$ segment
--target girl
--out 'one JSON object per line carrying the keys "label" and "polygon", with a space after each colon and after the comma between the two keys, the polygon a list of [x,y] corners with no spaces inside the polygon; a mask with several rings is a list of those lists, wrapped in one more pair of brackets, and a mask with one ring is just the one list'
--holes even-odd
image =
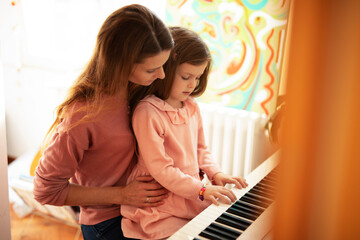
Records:
{"label": "girl", "polygon": [[[132,125],[138,144],[139,161],[130,176],[129,182],[137,177],[150,174],[163,186],[170,191],[169,196],[161,206],[140,208],[122,204],[121,211],[123,217],[124,235],[131,238],[150,239],[159,239],[169,237],[190,220],[212,203],[218,205],[217,199],[227,203],[237,200],[234,193],[223,186],[227,183],[233,183],[239,188],[246,187],[247,183],[243,178],[230,176],[222,173],[213,160],[206,146],[203,131],[203,127],[199,108],[193,97],[201,95],[205,90],[211,62],[211,56],[207,47],[197,34],[187,29],[179,27],[170,28],[175,44],[174,48],[168,61],[164,66],[165,80],[154,82],[150,87],[132,87],[133,96],[137,96],[133,101],[130,97],[130,112],[137,106],[132,117]],[[204,186],[199,175],[199,169],[205,172],[215,185]],[[145,98],[137,104],[138,99],[147,94],[152,94]],[[150,196],[147,201],[152,203],[153,199]]]}
{"label": "girl", "polygon": [[[96,45],[93,55],[85,69],[70,89],[67,99],[58,107],[56,118],[48,133],[47,146],[36,170],[34,181],[34,198],[42,204],[61,205],[80,205],[80,215],[79,220],[84,239],[119,239],[123,239],[121,225],[120,205],[129,204],[138,207],[150,206],[155,207],[162,204],[167,195],[167,190],[163,188],[149,176],[134,178],[126,186],[126,181],[132,168],[136,164],[135,147],[135,139],[129,125],[127,84],[131,82],[146,86],[158,79],[164,78],[163,65],[168,58],[173,45],[172,37],[168,29],[160,19],[146,8],[140,5],[130,5],[119,9],[111,14],[105,21],[98,34]],[[149,195],[152,199],[151,203],[145,201]]]}

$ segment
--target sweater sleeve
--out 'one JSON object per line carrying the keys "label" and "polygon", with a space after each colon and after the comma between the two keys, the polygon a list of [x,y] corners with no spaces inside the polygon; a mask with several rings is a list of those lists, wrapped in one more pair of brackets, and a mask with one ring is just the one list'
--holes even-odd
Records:
{"label": "sweater sleeve", "polygon": [[165,152],[164,143],[164,134],[166,131],[166,124],[163,123],[161,117],[156,110],[147,107],[139,105],[134,113],[133,120],[133,127],[138,143],[139,153],[144,160],[145,166],[151,175],[163,186],[170,191],[187,199],[197,199],[200,190],[202,186],[202,182],[199,180],[183,172],[178,168],[174,166],[174,160]]}
{"label": "sweater sleeve", "polygon": [[34,190],[33,188],[34,197],[40,204],[48,204],[58,206],[64,205],[69,189],[69,181],[74,175],[79,163],[83,157],[84,151],[87,147],[89,142],[87,134],[84,134],[85,128],[81,127],[76,127],[78,128],[71,131],[78,136],[76,141],[74,140],[69,132],[57,131],[52,138],[49,145],[45,150],[36,169],[34,179]]}
{"label": "sweater sleeve", "polygon": [[206,144],[205,139],[202,120],[199,108],[197,106],[196,113],[194,113],[198,115],[198,145],[197,149],[198,159],[200,169],[204,171],[207,175],[210,180],[212,180],[214,175],[217,173],[221,172],[221,170],[218,165],[213,159],[211,153],[210,153]]}

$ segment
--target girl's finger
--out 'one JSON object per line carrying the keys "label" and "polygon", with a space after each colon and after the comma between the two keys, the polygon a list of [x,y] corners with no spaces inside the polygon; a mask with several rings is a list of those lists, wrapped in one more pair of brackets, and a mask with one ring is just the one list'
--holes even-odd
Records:
{"label": "girl's finger", "polygon": [[209,197],[211,202],[217,206],[219,206],[219,204],[215,197],[212,195]]}
{"label": "girl's finger", "polygon": [[220,193],[219,192],[216,196],[218,199],[220,201],[227,204],[231,204],[232,201],[231,200],[228,196]]}
{"label": "girl's finger", "polygon": [[248,185],[245,179],[240,177],[236,179],[238,180],[237,181],[242,185],[242,187],[246,188]]}
{"label": "girl's finger", "polygon": [[221,192],[220,193],[228,198],[232,202],[236,201],[236,196],[233,191],[229,190],[230,189],[223,188]]}
{"label": "girl's finger", "polygon": [[228,183],[235,184],[236,187],[240,189],[242,189],[242,186],[238,180],[239,179],[233,178],[229,179],[228,178]]}

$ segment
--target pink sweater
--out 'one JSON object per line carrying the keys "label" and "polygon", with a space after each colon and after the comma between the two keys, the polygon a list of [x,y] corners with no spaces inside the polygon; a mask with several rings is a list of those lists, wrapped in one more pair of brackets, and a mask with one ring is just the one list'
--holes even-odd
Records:
{"label": "pink sweater", "polygon": [[180,109],[175,109],[162,100],[154,96],[150,96],[140,102],[134,113],[133,120],[134,131],[138,141],[140,157],[138,163],[129,177],[129,181],[140,175],[151,174],[159,183],[170,191],[170,195],[162,206],[150,208],[138,208],[126,205],[121,205],[121,214],[123,215],[122,226],[125,237],[144,239],[158,239],[170,236],[203,210],[210,205],[210,201],[201,201],[198,197],[202,184],[198,174],[200,168],[211,178],[220,170],[212,159],[204,140],[203,127],[199,109],[194,99],[190,98],[184,102],[184,106]]}
{"label": "pink sweater", "polygon": [[[70,117],[64,119],[57,128],[55,133],[47,149],[45,150],[37,168],[34,180],[34,196],[36,200],[42,204],[48,204],[60,206],[64,204],[69,190],[69,179],[73,183],[85,186],[94,186],[101,187],[125,185],[130,172],[136,161],[134,159],[135,139],[129,127],[127,104],[119,99],[113,98],[106,98],[106,106],[113,109],[102,114],[102,117],[90,122],[83,123],[74,127],[68,131],[63,130],[67,127],[78,120],[84,113],[79,112]],[[107,205],[105,206],[81,206],[81,211],[79,220],[81,224],[92,225],[100,222],[120,215],[120,205]],[[72,109],[76,109],[82,105],[78,104]]]}

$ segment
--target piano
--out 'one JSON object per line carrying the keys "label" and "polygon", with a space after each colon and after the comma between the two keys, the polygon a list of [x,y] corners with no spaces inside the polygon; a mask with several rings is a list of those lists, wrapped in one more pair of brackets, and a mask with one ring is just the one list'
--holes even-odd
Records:
{"label": "piano", "polygon": [[246,240],[271,239],[272,217],[276,202],[275,199],[276,191],[275,191],[277,168],[279,156],[279,151],[277,151],[262,163],[245,178],[249,187],[242,189],[232,188],[238,200],[231,205],[222,203],[218,206],[212,204],[180,229],[175,234],[168,238],[170,240],[202,240],[206,239],[215,240]]}

